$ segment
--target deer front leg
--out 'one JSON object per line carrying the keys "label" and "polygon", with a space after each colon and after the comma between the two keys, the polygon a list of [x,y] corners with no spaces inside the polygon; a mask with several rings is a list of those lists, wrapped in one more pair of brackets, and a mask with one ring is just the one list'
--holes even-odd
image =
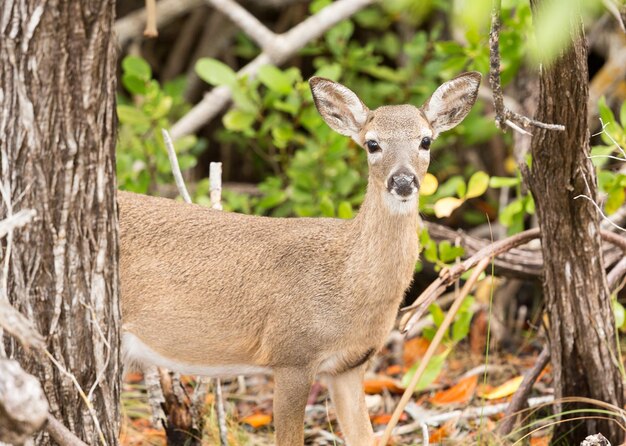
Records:
{"label": "deer front leg", "polygon": [[347,445],[350,446],[369,446],[373,444],[373,432],[365,400],[363,388],[363,379],[366,368],[366,365],[362,365],[341,374],[327,377],[327,381],[331,398],[334,405],[342,432]]}
{"label": "deer front leg", "polygon": [[292,368],[274,370],[275,387],[273,405],[275,432],[277,446],[299,446],[304,444],[304,420],[306,404],[310,390],[313,378],[313,373],[308,370]]}

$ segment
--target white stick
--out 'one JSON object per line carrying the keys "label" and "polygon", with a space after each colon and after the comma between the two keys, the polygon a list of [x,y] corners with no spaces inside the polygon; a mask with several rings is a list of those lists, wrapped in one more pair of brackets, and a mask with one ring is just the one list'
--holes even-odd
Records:
{"label": "white stick", "polygon": [[211,208],[218,210],[222,210],[223,208],[221,202],[222,180],[222,162],[210,162],[210,196]]}
{"label": "white stick", "polygon": [[174,146],[171,138],[166,129],[162,129],[162,134],[168,154],[169,159],[175,181],[180,195],[181,195],[185,202],[192,203],[192,201],[185,184],[182,175],[177,158]]}

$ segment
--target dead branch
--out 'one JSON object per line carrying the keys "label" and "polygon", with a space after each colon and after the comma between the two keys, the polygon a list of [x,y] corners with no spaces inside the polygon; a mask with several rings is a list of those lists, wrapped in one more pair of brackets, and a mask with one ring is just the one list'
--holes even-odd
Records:
{"label": "dead branch", "polygon": [[535,365],[529,372],[525,374],[524,378],[520,386],[514,395],[510,403],[506,409],[503,421],[498,430],[499,435],[507,436],[512,430],[516,419],[515,414],[522,409],[535,382],[543,370],[550,360],[550,352],[549,345],[545,345],[537,359]]}
{"label": "dead branch", "polygon": [[501,24],[501,0],[493,0],[493,6],[491,16],[491,26],[489,38],[490,50],[490,68],[489,79],[493,94],[494,107],[496,115],[495,120],[496,124],[501,130],[505,131],[505,125],[523,134],[531,134],[528,130],[532,126],[551,130],[564,131],[565,126],[557,124],[548,124],[530,118],[515,112],[507,108],[504,104],[500,73],[500,68],[499,35]]}
{"label": "dead branch", "polygon": [[39,431],[47,419],[48,415],[48,403],[40,383],[37,379],[23,370],[17,361],[0,358],[0,442],[19,445],[23,444]]}
{"label": "dead branch", "polygon": [[623,257],[611,270],[607,275],[607,282],[611,293],[615,293],[617,289],[621,288],[623,280],[626,275],[626,257]]}
{"label": "dead branch", "polygon": [[[161,28],[172,21],[191,10],[204,4],[205,0],[161,0],[156,5],[156,24],[155,28]],[[146,9],[142,9],[135,11],[116,21],[115,26],[115,33],[118,39],[119,45],[123,46],[132,39],[142,34],[147,20],[147,14]]]}
{"label": "dead branch", "polygon": [[16,213],[1,221],[0,222],[0,238],[6,236],[7,234],[15,229],[22,227],[29,223],[36,215],[36,211],[29,209],[23,209]]}
{"label": "dead branch", "polygon": [[32,348],[39,350],[45,349],[45,345],[43,337],[32,327],[31,323],[23,314],[18,311],[4,298],[0,297],[0,327],[13,336],[19,341],[22,346],[27,349]]}
{"label": "dead branch", "polygon": [[155,38],[158,36],[157,24],[156,9],[156,0],[146,0],[145,4],[146,14],[146,25],[143,33],[144,37]]}
{"label": "dead branch", "polygon": [[46,430],[52,439],[61,446],[89,446],[77,437],[70,431],[60,422],[55,418],[49,414],[47,418],[48,422],[46,426]]}
{"label": "dead branch", "polygon": [[176,185],[181,196],[186,203],[192,203],[191,197],[188,192],[180,169],[175,150],[171,137],[166,129],[162,129],[162,134],[165,144]]}
{"label": "dead branch", "polygon": [[[238,9],[237,23],[252,26],[254,37],[258,42],[262,42],[262,53],[238,72],[239,77],[246,75],[254,78],[260,67],[269,64],[280,65],[309,42],[319,37],[328,29],[368,5],[375,0],[338,0],[302,22],[283,34],[272,34],[271,41],[267,32],[252,24],[259,21],[251,18],[248,12],[243,13]],[[230,88],[226,86],[221,86],[214,89],[207,95],[172,127],[171,133],[174,140],[196,131],[218,114],[231,98]],[[230,15],[227,6],[228,2],[212,0],[212,4],[226,15]],[[248,28],[243,30],[248,33]]]}

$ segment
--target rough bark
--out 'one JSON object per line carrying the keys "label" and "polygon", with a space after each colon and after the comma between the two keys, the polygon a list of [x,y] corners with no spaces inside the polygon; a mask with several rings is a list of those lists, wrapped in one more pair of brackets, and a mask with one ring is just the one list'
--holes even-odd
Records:
{"label": "rough bark", "polygon": [[[88,444],[118,445],[120,376],[119,355],[118,251],[115,170],[116,117],[115,112],[116,72],[116,41],[112,33],[114,18],[114,0],[85,0],[78,2],[55,0],[5,0],[0,11],[0,118],[1,182],[6,200],[0,200],[0,220],[22,209],[36,210],[36,219],[3,241],[1,280],[6,284],[10,302],[32,321],[36,329],[45,336],[47,349],[62,367],[25,353],[12,338],[6,337],[1,342],[8,356],[17,358],[23,367],[41,381],[53,416]],[[73,374],[90,403],[91,411],[74,383],[60,368]],[[37,444],[54,444],[46,432],[37,437]],[[100,425],[103,435],[97,433]]]}
{"label": "rough bark", "polygon": [[[533,160],[528,183],[535,199],[542,236],[542,249],[544,261],[544,293],[550,323],[549,330],[552,363],[554,372],[555,397],[576,396],[593,398],[623,407],[623,387],[617,361],[614,324],[603,261],[597,212],[589,201],[574,198],[581,194],[596,197],[596,182],[594,169],[587,156],[590,150],[587,117],[588,86],[587,51],[582,23],[573,25],[572,45],[551,64],[542,68],[538,108],[536,117],[539,121],[564,124],[567,128],[563,133],[535,128],[531,146]],[[587,420],[556,424],[552,442],[556,444],[579,444],[587,435],[601,432],[616,444],[622,443],[623,433],[615,422],[593,418],[591,413]],[[569,404],[557,409],[566,410],[581,408]],[[576,413],[570,417],[578,417],[584,414]]]}

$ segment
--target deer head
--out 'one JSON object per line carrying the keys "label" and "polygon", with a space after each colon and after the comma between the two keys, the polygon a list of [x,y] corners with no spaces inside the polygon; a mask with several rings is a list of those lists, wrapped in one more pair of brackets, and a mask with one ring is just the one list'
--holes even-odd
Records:
{"label": "deer head", "polygon": [[476,100],[481,77],[479,72],[469,72],[458,76],[440,86],[421,108],[411,105],[383,106],[371,111],[348,87],[321,77],[313,77],[309,81],[317,109],[328,125],[340,134],[348,136],[367,151],[369,168],[369,185],[383,195],[383,199],[393,214],[408,214],[415,211],[420,185],[430,161],[430,146],[440,133],[457,125],[466,117]]}

